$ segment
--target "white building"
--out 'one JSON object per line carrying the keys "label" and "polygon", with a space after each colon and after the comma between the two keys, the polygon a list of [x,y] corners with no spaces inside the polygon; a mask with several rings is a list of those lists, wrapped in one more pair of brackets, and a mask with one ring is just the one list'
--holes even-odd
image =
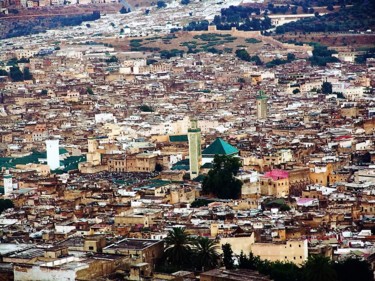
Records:
{"label": "white building", "polygon": [[3,177],[4,192],[4,196],[8,196],[13,190],[12,174],[11,176],[8,171],[7,170]]}
{"label": "white building", "polygon": [[58,139],[54,139],[52,140],[46,140],[47,156],[47,163],[50,168],[51,171],[56,169],[60,167],[59,152],[59,141]]}

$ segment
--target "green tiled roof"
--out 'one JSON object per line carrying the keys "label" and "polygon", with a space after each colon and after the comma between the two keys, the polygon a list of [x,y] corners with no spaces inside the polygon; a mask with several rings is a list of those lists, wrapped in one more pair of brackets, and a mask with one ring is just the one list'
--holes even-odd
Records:
{"label": "green tiled roof", "polygon": [[28,164],[30,163],[35,164],[39,163],[38,159],[42,158],[46,158],[46,153],[43,153],[35,151],[29,155],[22,157],[8,157],[0,158],[0,168],[4,167],[7,168],[13,168],[17,165],[23,165]]}
{"label": "green tiled roof", "polygon": [[[47,155],[46,156],[46,152],[42,152],[34,151],[29,155],[21,157],[6,157],[0,158],[0,168],[15,168],[17,164],[18,165],[35,164],[39,164],[39,159],[46,159]],[[66,171],[78,169],[78,163],[86,161],[86,157],[84,156],[70,156],[65,159],[66,160],[61,161],[61,164],[66,167],[61,171],[68,172]],[[66,154],[67,150],[63,148],[58,149],[60,150],[60,154]]]}
{"label": "green tiled roof", "polygon": [[238,153],[239,151],[234,147],[220,138],[217,138],[212,144],[205,149],[203,150],[202,155],[233,155]]}
{"label": "green tiled roof", "polygon": [[177,162],[178,163],[173,164],[173,168],[172,166],[171,170],[189,170],[190,168],[190,164],[189,159],[184,159]]}
{"label": "green tiled roof", "polygon": [[172,142],[188,142],[188,136],[186,135],[172,135],[170,136],[169,137],[169,141]]}
{"label": "green tiled roof", "polygon": [[68,152],[65,148],[59,148],[59,153],[60,155],[65,154],[69,153]]}
{"label": "green tiled roof", "polygon": [[84,155],[80,156],[71,156],[66,158],[65,160],[61,161],[60,162],[61,165],[65,167],[64,168],[55,170],[52,172],[57,174],[66,173],[73,170],[77,170],[78,168],[78,164],[81,162],[85,162],[86,160],[86,156]]}

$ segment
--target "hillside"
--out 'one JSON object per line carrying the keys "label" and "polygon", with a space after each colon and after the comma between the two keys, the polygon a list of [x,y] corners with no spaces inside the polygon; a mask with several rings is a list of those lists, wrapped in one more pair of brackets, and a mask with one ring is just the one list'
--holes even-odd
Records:
{"label": "hillside", "polygon": [[353,6],[347,7],[341,7],[339,11],[321,16],[316,13],[316,17],[303,19],[298,21],[285,24],[276,28],[276,34],[282,34],[288,32],[347,32],[352,30],[355,31],[364,31],[370,29],[375,29],[375,1],[363,0],[358,0]]}

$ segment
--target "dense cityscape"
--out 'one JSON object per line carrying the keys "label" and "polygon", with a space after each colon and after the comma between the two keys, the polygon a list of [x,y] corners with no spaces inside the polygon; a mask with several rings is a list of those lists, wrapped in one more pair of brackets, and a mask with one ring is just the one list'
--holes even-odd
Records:
{"label": "dense cityscape", "polygon": [[375,4],[370,1],[265,1],[260,0],[198,1],[119,1],[0,0],[0,281],[7,280],[177,280],[228,281],[232,280],[317,281],[374,280],[375,258],[375,35]]}

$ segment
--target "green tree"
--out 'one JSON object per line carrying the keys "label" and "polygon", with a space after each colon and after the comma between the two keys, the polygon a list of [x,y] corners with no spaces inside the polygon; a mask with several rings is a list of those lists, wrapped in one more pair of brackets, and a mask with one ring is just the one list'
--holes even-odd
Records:
{"label": "green tree", "polygon": [[240,160],[235,157],[223,155],[224,156],[215,155],[213,163],[213,169],[209,170],[207,177],[203,181],[202,188],[204,194],[212,194],[222,199],[236,199],[240,197],[241,193],[242,182],[235,178],[241,166]]}
{"label": "green tree", "polygon": [[94,95],[94,93],[91,87],[87,87],[86,90],[87,94],[92,95]]}
{"label": "green tree", "polygon": [[332,4],[330,4],[327,6],[327,10],[330,11],[334,11],[334,8]]}
{"label": "green tree", "polygon": [[153,108],[147,105],[142,105],[138,108],[143,112],[154,112]]}
{"label": "green tree", "polygon": [[194,255],[197,268],[202,270],[202,271],[211,269],[215,268],[218,264],[219,259],[219,255],[216,250],[217,246],[215,241],[206,237],[199,237],[194,241],[193,245]]}
{"label": "green tree", "polygon": [[155,166],[155,171],[157,172],[161,172],[163,170],[163,166],[159,163],[158,162]]}
{"label": "green tree", "polygon": [[287,59],[289,62],[295,60],[295,55],[291,53],[288,53],[287,55]]}
{"label": "green tree", "polygon": [[0,199],[0,214],[5,210],[10,209],[8,208],[13,208],[14,206],[13,202],[9,199]]}
{"label": "green tree", "polygon": [[362,261],[356,258],[349,258],[345,260],[334,264],[334,268],[338,276],[338,280],[343,281],[361,280],[362,281],[372,281],[374,280],[372,271],[370,265],[367,261]]}
{"label": "green tree", "polygon": [[293,94],[296,94],[300,93],[300,90],[298,89],[294,89],[293,92]]}
{"label": "green tree", "polygon": [[120,9],[120,13],[123,14],[129,13],[131,10],[129,9],[125,9],[127,8],[123,7]]}
{"label": "green tree", "polygon": [[47,95],[48,93],[49,92],[45,89],[42,89],[41,94],[42,95]]}
{"label": "green tree", "polygon": [[31,73],[30,72],[29,68],[27,67],[25,67],[24,70],[23,74],[24,78],[24,80],[31,80],[33,77]]}
{"label": "green tree", "polygon": [[10,75],[9,73],[11,80],[12,78],[12,81],[16,82],[23,81],[24,77],[23,73],[21,71],[18,66],[14,66],[10,68]]}
{"label": "green tree", "polygon": [[117,57],[115,56],[111,56],[110,58],[105,61],[108,63],[114,63],[119,61]]}
{"label": "green tree", "polygon": [[181,4],[184,5],[188,5],[190,2],[190,0],[181,0]]}
{"label": "green tree", "polygon": [[331,94],[332,92],[332,84],[329,82],[323,82],[322,87],[321,85],[321,89],[322,93],[328,95],[326,94]]}
{"label": "green tree", "polygon": [[241,253],[239,257],[239,268],[242,269],[246,269],[257,270],[258,267],[261,262],[259,256],[254,256],[254,255],[251,251],[248,258],[241,250]]}
{"label": "green tree", "polygon": [[163,0],[159,0],[158,2],[157,0],[157,8],[160,9],[167,7],[167,5]]}
{"label": "green tree", "polygon": [[232,252],[231,246],[229,243],[225,243],[227,244],[222,245],[223,257],[223,262],[226,269],[234,269],[233,250]]}
{"label": "green tree", "polygon": [[[336,272],[333,268],[330,260],[326,257],[318,255],[319,256],[313,256],[309,257],[308,261],[305,263],[302,269],[303,273],[303,280],[308,281],[338,281]],[[354,279],[357,280],[359,279]]]}
{"label": "green tree", "polygon": [[190,257],[192,253],[191,246],[191,239],[188,235],[183,228],[173,228],[168,234],[165,240],[166,247],[164,252],[167,263],[181,268],[191,260],[187,257]]}
{"label": "green tree", "polygon": [[6,70],[0,69],[0,76],[8,76],[8,72]]}

